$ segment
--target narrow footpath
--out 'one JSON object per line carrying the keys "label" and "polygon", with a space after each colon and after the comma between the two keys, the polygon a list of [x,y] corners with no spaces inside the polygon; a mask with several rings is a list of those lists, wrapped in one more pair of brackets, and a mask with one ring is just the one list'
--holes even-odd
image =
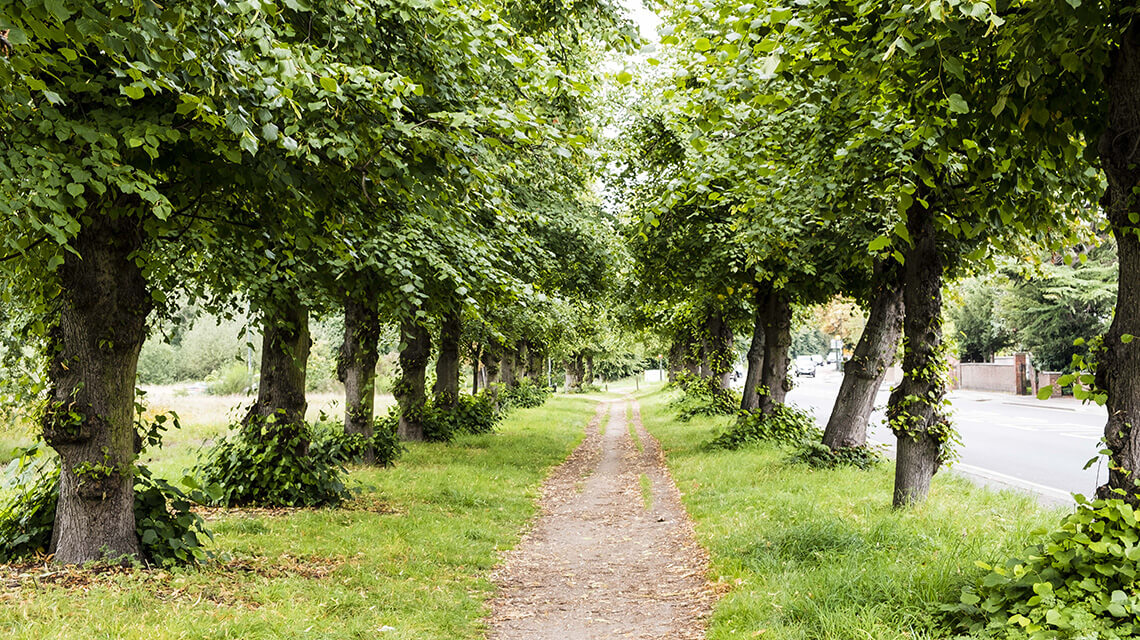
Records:
{"label": "narrow footpath", "polygon": [[694,540],[692,527],[656,440],[643,428],[636,399],[602,402],[587,429],[586,439],[561,466],[557,467],[543,488],[542,513],[520,544],[506,556],[495,576],[499,594],[492,603],[491,640],[704,639],[705,620],[716,597],[707,579],[708,556]]}

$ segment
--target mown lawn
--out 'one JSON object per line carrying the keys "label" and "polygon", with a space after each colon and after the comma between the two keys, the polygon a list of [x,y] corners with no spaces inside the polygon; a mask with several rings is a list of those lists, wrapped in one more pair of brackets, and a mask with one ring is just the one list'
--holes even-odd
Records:
{"label": "mown lawn", "polygon": [[[57,638],[152,640],[171,638],[313,638],[458,639],[482,637],[485,604],[493,588],[487,577],[503,549],[513,546],[534,512],[537,492],[550,467],[564,459],[580,439],[596,404],[590,399],[556,396],[542,408],[513,411],[496,435],[461,437],[451,444],[413,445],[393,469],[353,469],[350,480],[362,489],[358,500],[346,508],[269,513],[222,513],[211,522],[218,551],[230,557],[225,563],[200,569],[125,572],[95,578],[48,576],[38,586],[32,580],[0,587],[0,636],[7,640]],[[188,459],[186,450],[169,452],[180,463]],[[158,453],[155,467],[170,466]]]}
{"label": "mown lawn", "polygon": [[761,638],[765,640],[892,639],[938,637],[934,612],[942,601],[956,601],[962,583],[981,574],[975,561],[993,562],[1021,552],[1034,529],[1057,524],[1063,512],[1042,509],[1028,496],[985,490],[947,472],[937,474],[929,500],[919,508],[897,513],[890,508],[893,468],[889,462],[870,472],[851,470],[820,471],[787,462],[788,453],[776,447],[756,447],[734,452],[704,450],[701,445],[728,419],[696,419],[688,423],[677,422],[667,405],[668,393],[657,391],[641,398],[644,424],[666,448],[668,463],[696,525],[699,540],[711,553],[714,579],[724,582],[731,589],[714,610],[708,639]]}

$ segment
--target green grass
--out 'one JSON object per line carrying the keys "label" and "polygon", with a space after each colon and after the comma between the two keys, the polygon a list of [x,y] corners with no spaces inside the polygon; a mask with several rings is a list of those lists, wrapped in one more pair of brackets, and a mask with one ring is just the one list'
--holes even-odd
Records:
{"label": "green grass", "polygon": [[645,473],[640,474],[640,484],[641,494],[643,502],[643,506],[646,511],[651,510],[653,506],[652,482]]}
{"label": "green grass", "polygon": [[890,508],[893,467],[887,463],[872,471],[845,469],[821,471],[787,463],[787,452],[774,447],[753,447],[734,452],[706,450],[700,446],[730,418],[696,418],[685,424],[675,420],[664,393],[657,392],[642,397],[643,422],[664,446],[670,467],[696,525],[699,540],[712,557],[712,579],[728,584],[732,589],[718,604],[711,619],[708,639],[761,637],[765,640],[878,639],[935,638],[934,610],[940,602],[956,601],[961,585],[981,574],[974,561],[993,562],[1021,552],[1034,528],[1055,525],[1062,512],[1041,509],[1031,498],[1016,494],[991,492],[944,471],[936,476],[928,502],[917,508],[897,513]]}
{"label": "green grass", "polygon": [[[238,571],[231,567],[132,573],[98,580],[85,592],[52,586],[6,589],[0,601],[0,636],[8,640],[58,638],[153,640],[180,638],[350,639],[363,638],[452,640],[483,637],[484,603],[493,589],[488,577],[502,550],[515,545],[526,522],[535,514],[537,492],[550,467],[565,458],[582,437],[585,423],[594,413],[593,401],[559,395],[540,408],[513,412],[497,434],[461,437],[451,444],[417,444],[391,469],[354,469],[350,479],[365,488],[359,501],[366,508],[303,511],[274,515],[226,515],[212,522],[217,548],[241,562],[263,568],[260,572]],[[182,465],[184,452],[174,450],[171,462],[157,455],[155,467]],[[193,441],[207,432],[205,425],[200,433],[183,434]],[[385,625],[395,630],[380,634]]]}

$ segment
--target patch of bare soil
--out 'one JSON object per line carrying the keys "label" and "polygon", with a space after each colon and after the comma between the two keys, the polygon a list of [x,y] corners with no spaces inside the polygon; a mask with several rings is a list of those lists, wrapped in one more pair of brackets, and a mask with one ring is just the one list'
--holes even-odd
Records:
{"label": "patch of bare soil", "polygon": [[[544,487],[541,514],[530,533],[508,554],[494,576],[500,593],[492,603],[491,640],[664,639],[704,639],[705,620],[718,594],[707,578],[708,556],[694,539],[691,522],[680,501],[680,495],[666,467],[658,442],[642,428],[638,405],[634,399],[601,403],[583,443],[552,475]],[[632,422],[642,446],[634,444],[626,417],[627,408],[632,408]],[[651,489],[648,509],[642,494],[642,476],[648,478]],[[604,435],[599,433],[598,424],[607,409],[611,417]]]}

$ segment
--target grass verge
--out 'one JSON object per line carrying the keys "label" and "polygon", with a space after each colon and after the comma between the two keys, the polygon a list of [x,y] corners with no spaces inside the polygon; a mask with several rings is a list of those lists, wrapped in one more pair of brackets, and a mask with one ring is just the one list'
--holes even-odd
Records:
{"label": "grass verge", "polygon": [[346,509],[221,513],[211,520],[217,549],[234,557],[227,565],[188,570],[111,572],[45,584],[27,580],[0,590],[0,637],[10,640],[60,638],[135,640],[242,638],[247,639],[473,639],[483,637],[484,602],[493,590],[488,575],[503,549],[514,546],[526,522],[535,514],[538,490],[550,467],[564,459],[580,440],[595,403],[590,400],[559,396],[539,408],[512,412],[498,434],[460,437],[450,444],[414,444],[393,469],[355,469],[350,478],[364,487],[360,498]]}
{"label": "grass verge", "polygon": [[983,573],[974,562],[1000,562],[1022,551],[1033,528],[1056,525],[1063,512],[1041,509],[1029,496],[989,491],[945,472],[936,476],[928,502],[914,509],[896,513],[890,508],[893,466],[888,464],[866,472],[854,469],[818,470],[788,462],[788,453],[774,446],[756,445],[736,451],[709,450],[701,446],[732,418],[695,418],[686,424],[676,420],[662,391],[641,397],[643,422],[666,449],[668,464],[695,521],[698,539],[711,553],[713,579],[727,584],[731,590],[718,604],[710,621],[708,639],[761,637],[767,640],[870,639],[937,638],[936,609],[940,603],[958,601],[961,585]]}

